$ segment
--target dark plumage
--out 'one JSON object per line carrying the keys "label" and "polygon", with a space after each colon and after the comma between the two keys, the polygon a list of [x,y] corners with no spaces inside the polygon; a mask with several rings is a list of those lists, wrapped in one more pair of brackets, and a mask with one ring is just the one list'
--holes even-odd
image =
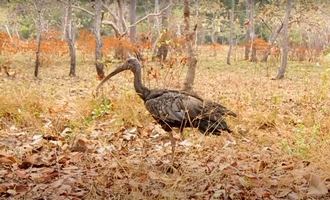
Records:
{"label": "dark plumage", "polygon": [[143,85],[141,81],[141,65],[138,60],[134,58],[129,58],[124,64],[120,66],[107,76],[103,80],[97,87],[96,91],[109,79],[113,76],[125,70],[131,70],[134,74],[134,86],[137,93],[143,100],[147,109],[156,121],[161,125],[164,130],[169,131],[174,127],[179,128],[181,133],[184,127],[194,127],[199,129],[203,133],[210,134],[208,133],[218,134],[222,131],[231,132],[226,123],[224,117],[226,115],[236,116],[236,114],[219,104],[214,102],[206,101],[196,95],[182,91],[162,89],[158,89],[150,90]]}

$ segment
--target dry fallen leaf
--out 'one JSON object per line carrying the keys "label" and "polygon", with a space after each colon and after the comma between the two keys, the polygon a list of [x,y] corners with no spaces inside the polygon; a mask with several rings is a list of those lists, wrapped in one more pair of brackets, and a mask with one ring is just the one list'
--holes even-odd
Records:
{"label": "dry fallen leaf", "polygon": [[45,168],[41,170],[34,174],[31,174],[31,179],[38,183],[47,183],[54,179],[55,178],[59,176],[59,174],[55,169],[51,168]]}
{"label": "dry fallen leaf", "polygon": [[90,141],[84,138],[78,138],[73,144],[71,148],[71,151],[76,152],[91,152],[93,148],[91,144],[90,145]]}
{"label": "dry fallen leaf", "polygon": [[284,189],[280,189],[277,194],[276,197],[281,198],[283,198],[287,196],[292,190],[289,188],[282,188]]}
{"label": "dry fallen leaf", "polygon": [[308,195],[319,197],[320,197],[327,194],[328,193],[328,189],[323,180],[318,176],[314,174],[309,174],[311,175],[307,175],[306,177],[309,183],[309,186]]}
{"label": "dry fallen leaf", "polygon": [[1,154],[0,155],[0,165],[11,165],[17,162],[15,157],[7,155]]}
{"label": "dry fallen leaf", "polygon": [[44,167],[50,165],[48,164],[44,161],[42,156],[39,154],[30,154],[32,155],[27,155],[20,165],[19,164],[19,168],[24,169],[26,169],[30,167]]}
{"label": "dry fallen leaf", "polygon": [[27,192],[29,188],[28,185],[24,184],[20,184],[6,183],[2,183],[4,184],[0,184],[0,194],[3,193],[7,193],[11,195],[17,195],[15,194],[20,193]]}

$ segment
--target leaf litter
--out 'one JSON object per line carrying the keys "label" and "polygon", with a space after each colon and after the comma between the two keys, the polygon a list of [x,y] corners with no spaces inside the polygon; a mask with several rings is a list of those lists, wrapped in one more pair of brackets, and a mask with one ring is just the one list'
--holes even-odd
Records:
{"label": "leaf litter", "polygon": [[[73,122],[75,117],[84,115],[84,105],[79,111],[75,98],[85,100],[92,88],[83,88],[80,84],[71,89],[68,96],[62,93],[55,94],[57,103],[49,107],[48,115],[44,114],[44,126],[39,130],[26,129],[13,125],[6,129],[0,130],[0,198],[25,199],[100,199],[104,198],[117,199],[284,199],[329,199],[330,173],[320,168],[312,162],[290,153],[285,154],[278,144],[268,138],[290,138],[295,130],[293,127],[284,127],[290,124],[298,125],[308,121],[300,117],[314,108],[308,106],[311,102],[303,96],[295,96],[290,93],[282,99],[294,99],[283,104],[268,105],[273,94],[269,93],[274,83],[268,83],[264,79],[248,81],[244,76],[229,80],[225,77],[241,76],[229,71],[223,78],[209,77],[208,80],[215,80],[206,84],[205,77],[196,80],[197,90],[211,100],[214,94],[202,92],[204,87],[217,88],[219,82],[224,83],[223,88],[229,88],[218,95],[226,97],[220,101],[227,102],[240,112],[238,122],[232,121],[235,132],[231,135],[226,133],[218,137],[200,135],[196,130],[186,130],[188,136],[183,139],[176,133],[177,142],[175,162],[172,167],[170,141],[167,134],[149,118],[143,122],[125,121],[127,115],[113,111],[101,112],[103,116],[91,122],[87,121],[86,126],[78,129],[66,122]],[[246,86],[265,85],[257,91],[267,97],[254,96],[247,92],[234,96],[237,92],[230,90],[246,91]],[[141,102],[130,102],[139,106],[141,116],[146,117]],[[288,111],[275,116],[271,109]],[[108,95],[110,99],[118,99],[116,91]],[[327,104],[317,103],[313,106],[326,108]],[[277,90],[283,92],[283,84],[278,84]],[[60,87],[72,85],[69,80]],[[53,80],[54,88],[59,80]],[[258,112],[254,101],[258,101]],[[121,107],[114,100],[114,106]],[[299,133],[304,133],[302,127]],[[254,92],[253,88],[248,92]]]}

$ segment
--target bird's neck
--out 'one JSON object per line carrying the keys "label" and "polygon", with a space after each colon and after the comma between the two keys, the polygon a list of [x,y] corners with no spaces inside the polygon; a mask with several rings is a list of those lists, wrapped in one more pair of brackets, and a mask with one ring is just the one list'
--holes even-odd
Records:
{"label": "bird's neck", "polygon": [[135,90],[140,97],[144,100],[147,95],[149,94],[150,90],[147,88],[142,84],[141,75],[141,69],[137,69],[134,74],[134,84]]}

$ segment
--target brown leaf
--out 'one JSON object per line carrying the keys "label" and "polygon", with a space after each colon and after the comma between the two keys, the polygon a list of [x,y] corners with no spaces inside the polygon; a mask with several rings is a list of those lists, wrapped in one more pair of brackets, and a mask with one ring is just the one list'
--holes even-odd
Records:
{"label": "brown leaf", "polygon": [[28,185],[22,184],[5,183],[1,184],[0,185],[0,194],[2,193],[6,193],[14,195],[17,193],[20,193],[27,192],[29,188]]}
{"label": "brown leaf", "polygon": [[26,172],[25,170],[18,170],[20,169],[16,170],[15,170],[14,174],[15,172],[16,176],[22,179],[25,179],[29,177],[29,176]]}
{"label": "brown leaf", "polygon": [[308,194],[312,196],[316,196],[319,197],[327,194],[328,193],[328,189],[324,182],[319,176],[312,174],[311,174],[307,176],[307,179],[309,183],[309,187]]}
{"label": "brown leaf", "polygon": [[10,186],[11,185],[7,183],[4,183],[0,184],[0,194],[3,193],[5,193]]}
{"label": "brown leaf", "polygon": [[62,140],[64,139],[58,136],[49,135],[45,135],[44,134],[43,139],[47,140],[56,141]]}
{"label": "brown leaf", "polygon": [[26,169],[30,167],[35,167],[40,168],[38,167],[43,167],[47,166],[47,163],[44,162],[41,156],[42,155],[37,154],[34,154],[26,156],[22,163],[19,166],[19,168],[24,169]]}
{"label": "brown leaf", "polygon": [[42,171],[35,174],[33,174],[31,175],[31,179],[37,182],[38,183],[45,183],[49,182],[55,178],[59,176],[59,173],[55,170],[51,168],[46,168],[42,169]]}
{"label": "brown leaf", "polygon": [[298,194],[294,192],[292,192],[288,194],[288,199],[291,200],[298,200],[299,198]]}
{"label": "brown leaf", "polygon": [[255,168],[256,173],[258,173],[264,169],[265,169],[265,168],[267,165],[268,164],[264,161],[262,160],[258,162]]}
{"label": "brown leaf", "polygon": [[272,194],[264,188],[257,188],[253,189],[253,190],[258,197],[259,198],[263,198],[268,197]]}
{"label": "brown leaf", "polygon": [[78,152],[91,152],[92,148],[89,141],[88,140],[83,138],[78,138],[80,139],[77,139],[74,143],[71,148],[71,151]]}
{"label": "brown leaf", "polygon": [[276,196],[276,197],[281,198],[283,198],[287,196],[292,190],[289,188],[282,188],[284,189],[280,189]]}
{"label": "brown leaf", "polygon": [[17,193],[20,193],[27,192],[29,188],[28,185],[18,184],[20,185],[16,185],[14,188]]}
{"label": "brown leaf", "polygon": [[11,165],[17,162],[15,157],[7,155],[0,154],[0,165]]}
{"label": "brown leaf", "polygon": [[238,179],[240,184],[245,188],[250,188],[251,185],[250,184],[247,178],[243,177],[239,177]]}

